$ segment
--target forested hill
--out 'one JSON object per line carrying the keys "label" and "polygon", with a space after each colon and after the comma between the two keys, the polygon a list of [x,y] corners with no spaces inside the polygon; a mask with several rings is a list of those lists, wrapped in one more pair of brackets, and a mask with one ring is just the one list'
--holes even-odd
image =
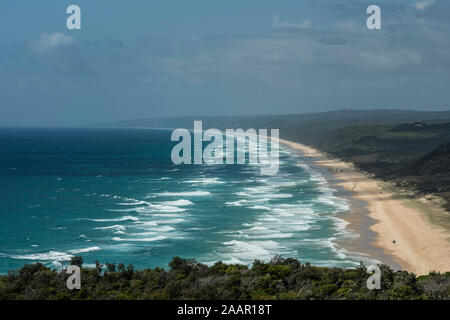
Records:
{"label": "forested hill", "polygon": [[[448,175],[450,170],[450,143],[447,143],[440,146],[433,151],[427,154],[407,167],[404,173],[405,174],[407,173],[417,175]],[[450,185],[450,179],[449,182]]]}

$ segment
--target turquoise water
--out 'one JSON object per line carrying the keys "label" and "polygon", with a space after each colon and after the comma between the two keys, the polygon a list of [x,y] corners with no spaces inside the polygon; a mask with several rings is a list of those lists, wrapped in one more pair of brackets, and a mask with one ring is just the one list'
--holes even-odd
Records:
{"label": "turquoise water", "polygon": [[362,258],[336,246],[337,240],[355,236],[344,230],[345,224],[338,215],[349,210],[347,202],[337,197],[320,172],[310,167],[299,154],[286,148],[280,149],[280,170],[276,176],[260,176],[260,167],[247,165],[192,165],[176,166],[171,163],[170,153],[174,143],[170,142],[170,131],[127,129],[0,129],[0,273],[37,261],[56,268],[66,265],[72,255],[81,255],[88,266],[96,261],[133,264],[138,268],[164,266],[176,255],[206,263],[218,261],[249,264],[255,259],[267,260],[277,254],[325,266],[355,266]]}

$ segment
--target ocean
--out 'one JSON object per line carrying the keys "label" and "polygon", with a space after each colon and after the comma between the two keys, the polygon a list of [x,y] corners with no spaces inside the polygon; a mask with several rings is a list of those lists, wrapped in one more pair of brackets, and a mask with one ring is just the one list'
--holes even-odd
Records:
{"label": "ocean", "polygon": [[0,133],[0,274],[19,268],[27,263],[40,262],[55,268],[66,266],[73,255],[82,256],[86,266],[93,266],[96,260],[102,262],[132,264],[138,269],[167,265],[174,256],[189,258],[208,264],[216,262],[251,264],[255,259],[268,260],[277,255],[296,258],[314,265],[327,266],[354,267],[367,257],[349,252],[337,244],[341,240],[358,237],[345,229],[346,223],[341,217],[350,210],[348,202],[338,196],[321,171],[312,166],[296,151],[280,146],[280,169],[276,176],[262,176],[257,165],[173,165],[170,156],[172,148],[176,143],[170,141],[171,131],[143,129],[83,129],[2,128]]}

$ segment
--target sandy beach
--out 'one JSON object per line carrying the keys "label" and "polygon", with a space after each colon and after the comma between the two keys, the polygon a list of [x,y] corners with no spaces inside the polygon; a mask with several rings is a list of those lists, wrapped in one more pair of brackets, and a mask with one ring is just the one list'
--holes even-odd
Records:
{"label": "sandy beach", "polygon": [[409,198],[391,190],[386,183],[373,178],[357,169],[352,164],[335,159],[328,158],[318,150],[299,143],[280,139],[280,142],[294,149],[300,150],[304,156],[312,158],[316,164],[330,171],[333,175],[338,185],[351,193],[353,198],[364,201],[366,213],[356,212],[354,214],[367,214],[375,223],[368,227],[376,234],[371,245],[382,249],[385,254],[391,256],[393,260],[405,270],[412,272],[418,275],[427,274],[431,271],[438,271],[443,272],[450,271],[450,232],[445,228],[431,222],[433,213],[442,210],[441,214],[445,214],[442,209],[426,204],[422,201]]}

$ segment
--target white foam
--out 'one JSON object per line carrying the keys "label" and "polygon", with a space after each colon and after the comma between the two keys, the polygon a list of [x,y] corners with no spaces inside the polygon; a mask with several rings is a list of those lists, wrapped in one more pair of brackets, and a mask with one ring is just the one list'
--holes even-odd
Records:
{"label": "white foam", "polygon": [[146,214],[156,212],[183,212],[187,209],[169,205],[157,204],[149,204],[141,207],[137,207],[125,209],[106,209],[107,211],[118,212],[135,212],[141,214]]}
{"label": "white foam", "polygon": [[292,233],[285,233],[277,232],[274,232],[270,233],[264,233],[253,235],[245,235],[246,238],[251,239],[284,239],[293,237],[295,235]]}
{"label": "white foam", "polygon": [[158,237],[146,238],[130,238],[126,239],[118,237],[115,237],[111,239],[114,241],[119,241],[136,242],[149,242],[158,241],[166,239],[166,237],[164,236],[156,236]]}
{"label": "white foam", "polygon": [[245,241],[231,240],[233,241],[224,242],[224,245],[231,249],[231,256],[236,258],[242,261],[250,262],[256,259],[270,259],[276,254],[296,254],[296,251],[288,249],[280,245],[276,242],[272,240],[258,241]]}
{"label": "white foam", "polygon": [[170,205],[166,205],[156,204],[154,205],[150,205],[147,207],[142,207],[138,208],[138,213],[143,213],[156,212],[154,211],[161,212],[182,212],[186,211],[186,209]]}
{"label": "white foam", "polygon": [[157,222],[155,221],[140,221],[135,223],[137,224],[135,225],[140,226],[153,226],[157,225]]}
{"label": "white foam", "polygon": [[176,223],[180,223],[186,221],[183,219],[168,219],[164,220],[155,220],[156,224],[167,224]]}
{"label": "white foam", "polygon": [[232,202],[226,202],[225,205],[228,206],[242,206],[242,203],[248,202],[247,200],[243,199],[244,200],[240,200]]}
{"label": "white foam", "polygon": [[158,193],[155,195],[166,197],[181,197],[200,196],[207,196],[211,195],[211,193],[207,191],[203,191],[199,190],[200,191],[181,192],[166,192]]}
{"label": "white foam", "polygon": [[242,196],[253,199],[255,198],[272,199],[276,199],[289,198],[293,197],[293,195],[288,193],[276,193],[276,188],[275,188],[271,186],[259,186],[255,187],[250,187],[244,188],[245,192],[240,192],[236,193],[237,195]]}
{"label": "white foam", "polygon": [[219,184],[223,184],[226,182],[219,180],[221,179],[214,177],[216,178],[203,178],[194,180],[190,180],[184,181],[184,183],[199,184],[204,185]]}
{"label": "white foam", "polygon": [[248,187],[244,188],[245,191],[250,194],[257,194],[268,193],[272,193],[275,189],[274,187],[268,186],[257,186],[255,187]]}
{"label": "white foam", "polygon": [[236,192],[238,193],[234,193],[239,196],[250,197],[251,195],[247,193],[243,192]]}
{"label": "white foam", "polygon": [[145,201],[134,200],[133,202],[121,203],[117,203],[117,205],[127,206],[136,205],[144,205],[142,204],[148,205],[149,203]]}
{"label": "white foam", "polygon": [[265,256],[270,256],[270,252],[259,245],[241,241],[233,240],[232,241],[224,242],[224,245],[227,246],[232,247],[234,252],[235,252],[241,255],[247,254],[248,257],[252,253],[255,257],[260,256],[258,257]]}
{"label": "white foam", "polygon": [[255,205],[255,206],[250,207],[250,209],[259,210],[271,210],[271,208],[266,206]]}
{"label": "white foam", "polygon": [[151,214],[151,217],[156,217],[173,218],[182,218],[186,216],[186,214],[169,213],[163,213],[161,214]]}
{"label": "white foam", "polygon": [[92,246],[94,247],[91,247],[80,249],[69,250],[68,252],[74,254],[85,253],[95,251],[101,250],[101,248],[97,246]]}
{"label": "white foam", "polygon": [[253,203],[265,203],[270,201],[271,199],[269,198],[264,197],[260,198],[254,198],[250,201]]}
{"label": "white foam", "polygon": [[292,194],[284,193],[277,193],[273,194],[266,194],[265,193],[264,198],[274,199],[278,199],[291,198],[294,196]]}
{"label": "white foam", "polygon": [[156,226],[162,224],[174,224],[184,222],[185,220],[181,218],[178,218],[174,219],[157,220],[147,221],[141,221],[136,224],[136,226]]}
{"label": "white foam", "polygon": [[163,226],[161,227],[155,228],[154,230],[161,232],[167,232],[175,230],[176,229],[170,226]]}
{"label": "white foam", "polygon": [[109,230],[111,229],[117,231],[126,231],[126,227],[121,225],[114,225],[110,226],[102,227],[97,227],[93,229],[100,230]]}
{"label": "white foam", "polygon": [[279,222],[280,220],[275,218],[271,216],[265,216],[259,219],[262,221],[273,222]]}
{"label": "white foam", "polygon": [[280,187],[284,188],[291,187],[295,187],[297,186],[297,182],[293,181],[274,181],[276,182],[271,182],[270,184],[275,187]]}
{"label": "white foam", "polygon": [[170,206],[186,206],[193,205],[193,202],[190,201],[185,199],[180,199],[178,200],[173,201],[169,201],[163,202],[163,203]]}
{"label": "white foam", "polygon": [[247,231],[267,231],[268,229],[269,228],[259,226],[255,226],[251,228]]}
{"label": "white foam", "polygon": [[315,203],[324,204],[331,207],[334,213],[335,212],[344,212],[349,210],[350,208],[348,202],[344,199],[334,196],[335,190],[329,187],[322,187],[321,190],[322,195],[317,197],[314,201]]}
{"label": "white foam", "polygon": [[54,251],[50,251],[46,253],[39,253],[20,255],[11,255],[8,257],[15,259],[26,260],[47,261],[56,261],[60,262],[65,261],[69,261],[73,256],[73,255],[63,252]]}
{"label": "white foam", "polygon": [[292,213],[287,210],[286,210],[279,208],[275,208],[271,211],[278,216],[287,217],[295,216],[294,215],[294,213]]}
{"label": "white foam", "polygon": [[[120,218],[104,219],[90,219],[86,218],[86,220],[98,222],[115,222],[131,220],[132,221],[139,221],[139,218],[131,216],[125,216]],[[82,220],[85,218],[79,218]]]}

